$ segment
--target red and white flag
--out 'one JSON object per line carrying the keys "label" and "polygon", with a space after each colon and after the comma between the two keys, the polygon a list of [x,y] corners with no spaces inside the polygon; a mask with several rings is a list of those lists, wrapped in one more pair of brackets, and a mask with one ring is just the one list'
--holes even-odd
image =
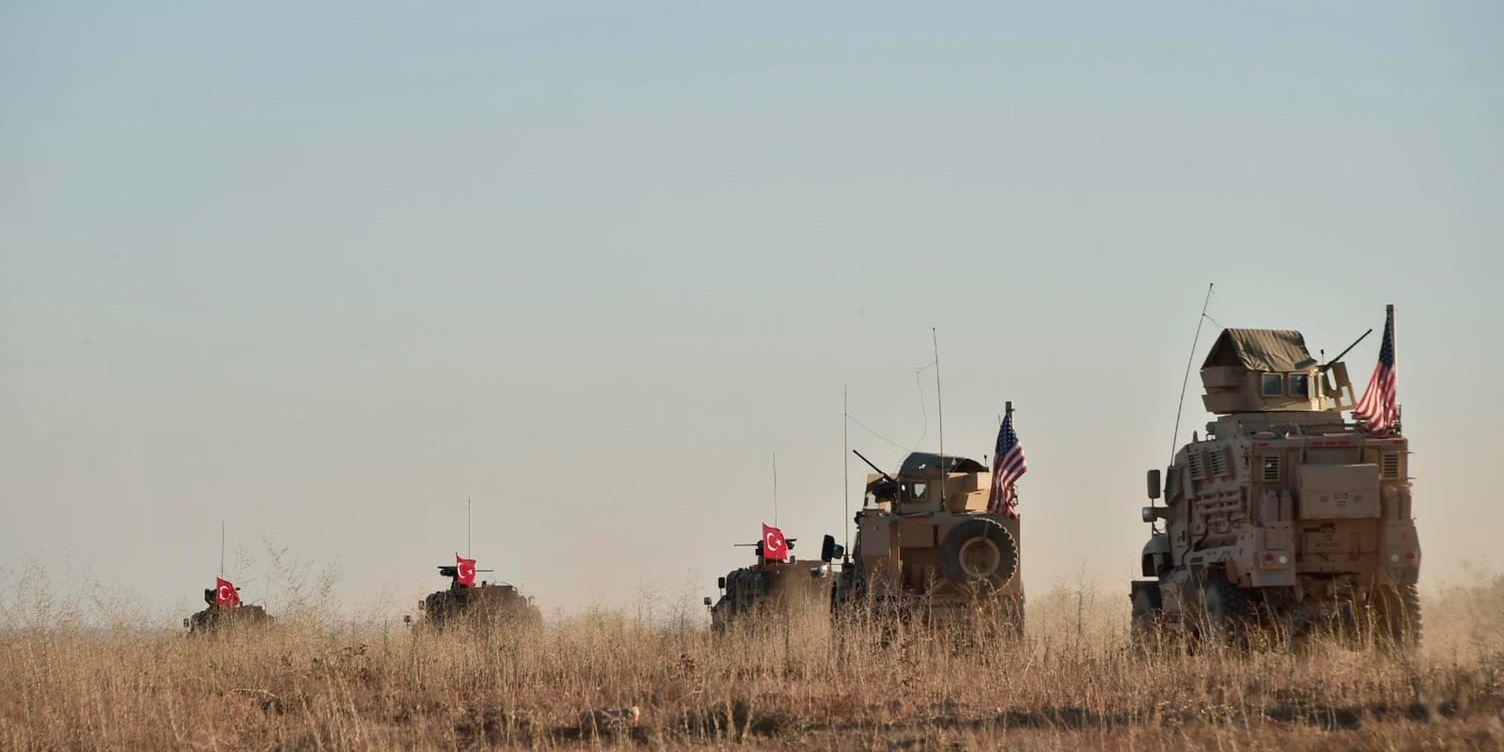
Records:
{"label": "red and white flag", "polygon": [[775,527],[769,526],[764,523],[762,527],[763,535],[762,541],[763,557],[766,561],[775,561],[779,562],[786,561],[789,553],[787,541],[782,531]]}
{"label": "red and white flag", "polygon": [[1387,307],[1385,328],[1377,365],[1362,397],[1353,410],[1355,418],[1366,424],[1368,430],[1375,435],[1384,436],[1397,427],[1399,415],[1397,401],[1393,305]]}
{"label": "red and white flag", "polygon": [[476,560],[464,558],[456,554],[457,568],[457,581],[460,586],[467,587],[474,587],[476,584]]}
{"label": "red and white flag", "polygon": [[238,588],[229,581],[222,578],[217,578],[215,605],[234,608],[240,606],[240,598],[238,594]]}

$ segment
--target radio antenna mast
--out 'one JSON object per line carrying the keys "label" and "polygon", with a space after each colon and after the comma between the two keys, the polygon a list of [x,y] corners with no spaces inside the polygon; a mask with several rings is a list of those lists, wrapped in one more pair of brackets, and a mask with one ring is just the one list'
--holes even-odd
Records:
{"label": "radio antenna mast", "polygon": [[778,453],[773,453],[773,526],[778,526]]}
{"label": "radio antenna mast", "polygon": [[473,558],[473,553],[471,531],[471,498],[467,496],[467,558]]}
{"label": "radio antenna mast", "polygon": [[778,518],[778,502],[777,479],[776,452],[772,452],[772,479],[773,501],[773,507],[775,524],[774,527],[778,527],[779,523]]}
{"label": "radio antenna mast", "polygon": [[222,519],[221,528],[221,545],[220,558],[219,575],[222,579],[224,572],[225,544],[225,524]]}
{"label": "radio antenna mast", "polygon": [[938,352],[938,341],[935,327],[932,327],[932,342],[936,372],[938,434],[939,432],[939,499],[942,509],[945,503],[945,486],[948,479],[944,466],[945,460],[943,437],[943,401],[941,393],[941,379],[940,362]]}
{"label": "radio antenna mast", "polygon": [[1182,415],[1184,399],[1196,346],[1199,341],[1199,335],[1204,321],[1208,318],[1206,314],[1214,284],[1209,282],[1202,310],[1198,320],[1192,347],[1188,359],[1179,400],[1177,404],[1177,413],[1170,451],[1170,463],[1173,464],[1178,440],[1178,431]]}
{"label": "radio antenna mast", "polygon": [[843,521],[843,536],[846,549],[849,550],[849,527],[850,523],[849,504],[849,437],[849,386],[843,383]]}

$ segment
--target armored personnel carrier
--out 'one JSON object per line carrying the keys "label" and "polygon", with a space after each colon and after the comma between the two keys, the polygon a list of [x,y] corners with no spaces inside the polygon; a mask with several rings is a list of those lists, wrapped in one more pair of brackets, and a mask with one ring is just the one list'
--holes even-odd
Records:
{"label": "armored personnel carrier", "polygon": [[274,621],[261,606],[239,603],[238,592],[232,591],[232,598],[225,598],[217,588],[209,588],[204,590],[204,601],[208,604],[206,608],[183,620],[183,626],[188,629],[190,635],[200,635],[226,630],[259,627],[269,625]]}
{"label": "armored personnel carrier", "polygon": [[798,613],[818,612],[827,614],[832,594],[833,580],[831,559],[842,556],[841,546],[835,545],[833,537],[826,536],[822,561],[798,560],[792,553],[796,539],[787,539],[788,553],[786,560],[770,560],[765,554],[765,541],[760,541],[753,545],[757,562],[751,566],[739,568],[718,579],[719,598],[713,601],[708,595],[703,601],[710,611],[713,632],[721,633],[736,625],[755,624],[772,616],[787,618]]}
{"label": "armored personnel carrier", "polygon": [[851,564],[843,567],[836,587],[836,608],[854,605],[940,619],[953,619],[985,614],[995,617],[1014,634],[1022,633],[1025,597],[1021,581],[1019,519],[987,510],[993,476],[983,464],[965,457],[915,452],[906,457],[894,478],[868,461],[875,473],[868,475],[863,507],[855,516],[857,535]]}
{"label": "armored personnel carrier", "polygon": [[463,625],[481,626],[493,624],[503,624],[511,626],[536,626],[542,623],[540,610],[514,586],[506,583],[474,582],[474,573],[491,571],[471,569],[463,577],[459,565],[439,565],[438,569],[441,576],[450,577],[450,588],[432,593],[417,604],[424,617],[424,623],[437,629]]}
{"label": "armored personnel carrier", "polygon": [[[1345,629],[1368,625],[1381,635],[1404,644],[1418,641],[1421,625],[1416,590],[1421,554],[1411,510],[1411,484],[1407,474],[1407,442],[1396,425],[1380,434],[1343,418],[1342,411],[1354,409],[1353,389],[1342,362],[1320,364],[1309,354],[1302,334],[1291,330],[1224,329],[1201,367],[1205,407],[1218,417],[1175,454],[1162,482],[1159,470],[1148,471],[1149,506],[1141,511],[1152,532],[1140,558],[1144,579],[1131,583],[1134,632],[1141,639],[1162,629],[1219,639],[1247,636],[1251,629],[1271,629],[1298,635],[1324,623]],[[1164,506],[1153,504],[1163,494]]]}

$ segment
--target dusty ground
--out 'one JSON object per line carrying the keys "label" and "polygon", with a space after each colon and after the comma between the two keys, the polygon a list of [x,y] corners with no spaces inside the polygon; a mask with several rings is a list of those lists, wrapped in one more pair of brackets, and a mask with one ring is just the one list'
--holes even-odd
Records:
{"label": "dusty ground", "polygon": [[1257,652],[1169,650],[1149,655],[1127,647],[1126,599],[1060,589],[1031,601],[1028,636],[987,649],[958,651],[929,634],[902,634],[885,642],[867,628],[839,635],[805,624],[715,640],[693,619],[660,619],[601,612],[553,622],[539,631],[434,634],[401,626],[338,626],[308,614],[262,632],[190,639],[172,631],[123,626],[105,629],[10,622],[0,633],[0,748],[243,749],[561,747],[721,747],[824,749],[1502,749],[1504,737],[1504,578],[1483,578],[1476,584],[1433,591],[1426,600],[1427,639],[1422,649],[1409,655],[1324,642]]}

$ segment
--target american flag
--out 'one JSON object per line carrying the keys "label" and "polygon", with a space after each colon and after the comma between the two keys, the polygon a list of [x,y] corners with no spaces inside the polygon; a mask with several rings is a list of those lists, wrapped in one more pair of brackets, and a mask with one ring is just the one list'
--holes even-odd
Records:
{"label": "american flag", "polygon": [[1018,479],[1027,472],[1027,464],[1024,451],[1012,424],[1011,411],[1004,419],[1001,425],[996,445],[989,502],[989,511],[1018,519],[1017,504],[1017,495],[1014,486]]}
{"label": "american flag", "polygon": [[1384,436],[1398,424],[1398,408],[1397,404],[1393,306],[1388,306],[1386,312],[1386,322],[1377,365],[1362,397],[1353,410],[1355,418],[1367,424],[1368,430],[1377,435]]}

